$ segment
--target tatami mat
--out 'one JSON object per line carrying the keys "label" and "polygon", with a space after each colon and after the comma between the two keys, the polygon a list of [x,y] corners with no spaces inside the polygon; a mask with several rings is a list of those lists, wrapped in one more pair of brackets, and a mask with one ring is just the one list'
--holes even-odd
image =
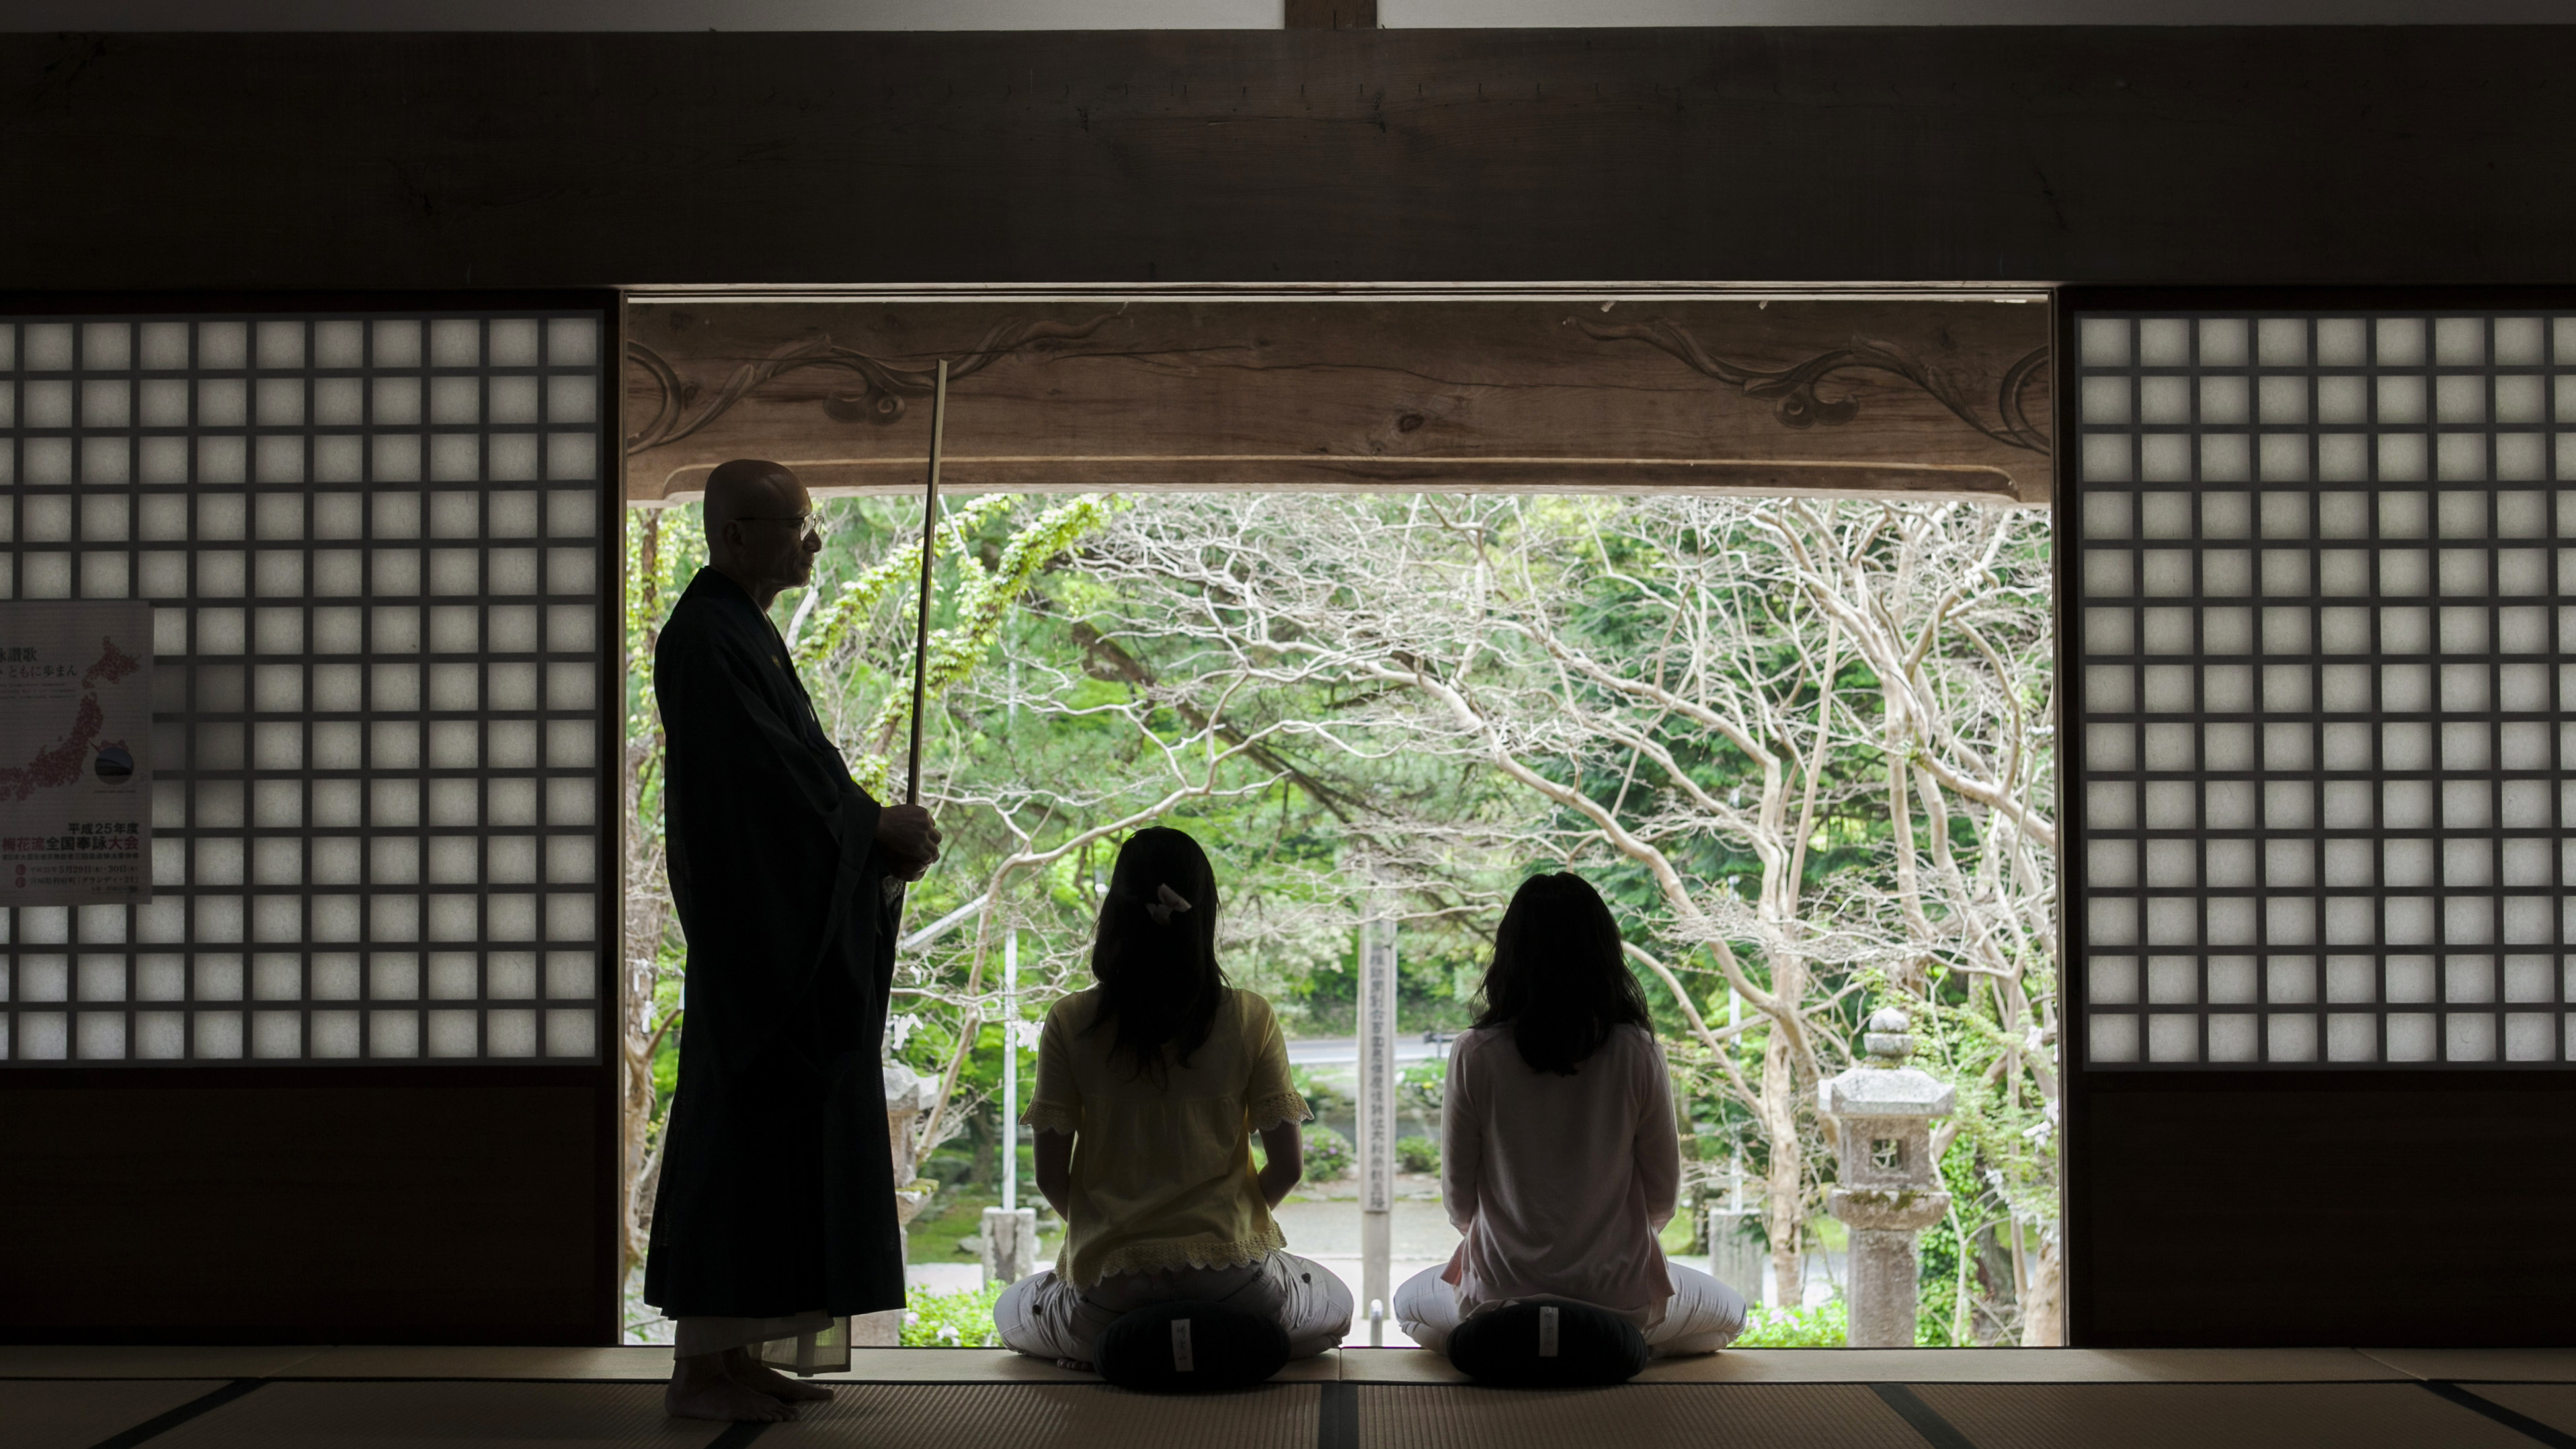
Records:
{"label": "tatami mat", "polygon": [[150,1440],[151,1449],[347,1449],[351,1445],[473,1446],[477,1449],[703,1449],[725,1428],[720,1424],[667,1419],[658,1385],[428,1382],[396,1383],[273,1382]]}
{"label": "tatami mat", "polygon": [[1241,1392],[1171,1397],[1139,1395],[1097,1384],[843,1384],[830,1404],[805,1406],[796,1421],[774,1426],[759,1436],[761,1449],[806,1445],[877,1449],[1153,1449],[1313,1449],[1317,1442],[1319,1389],[1310,1385],[1273,1385]]}
{"label": "tatami mat", "polygon": [[312,1346],[191,1347],[44,1345],[0,1345],[0,1378],[167,1378],[216,1379],[257,1378],[282,1373],[326,1350]]}
{"label": "tatami mat", "polygon": [[82,1449],[223,1387],[225,1380],[124,1380],[0,1381],[0,1443],[11,1449]]}
{"label": "tatami mat", "polygon": [[2439,1397],[2414,1384],[2143,1384],[1985,1385],[1916,1383],[1911,1390],[1981,1449],[2330,1449],[2532,1449],[2530,1439]]}
{"label": "tatami mat", "polygon": [[1728,1387],[1635,1384],[1607,1390],[1473,1391],[1410,1386],[1365,1387],[1358,1390],[1359,1449],[1621,1449],[1644,1445],[1684,1445],[1704,1449],[1923,1449],[1922,1439],[1868,1388],[1845,1385],[1752,1385]]}
{"label": "tatami mat", "polygon": [[[2173,1350],[1975,1349],[1754,1349],[1652,1362],[1637,1381],[1641,1383],[1848,1383],[1903,1382],[2003,1383],[2284,1382],[2398,1381],[2410,1376],[2357,1351],[2334,1349]],[[1344,1382],[1435,1385],[1467,1382],[1443,1357],[1428,1350],[1341,1350]]]}
{"label": "tatami mat", "polygon": [[2566,1434],[2576,1435],[2576,1384],[2544,1383],[2503,1384],[2482,1383],[2466,1386],[2470,1392]]}
{"label": "tatami mat", "polygon": [[[968,1351],[865,1351],[832,1400],[760,1434],[764,1449],[808,1442],[851,1449],[1093,1449],[1308,1449],[1317,1444],[1325,1395],[1340,1395],[1335,1444],[1355,1426],[1364,1449],[1566,1449],[1672,1443],[1699,1449],[1924,1449],[1920,1436],[1867,1383],[1907,1381],[1911,1393],[1980,1449],[2532,1449],[2529,1438],[2409,1380],[2360,1381],[2348,1363],[2281,1351],[2101,1354],[1992,1352],[1932,1358],[1930,1351],[1738,1353],[1687,1363],[1735,1365],[1735,1381],[1654,1382],[1590,1391],[1499,1391],[1395,1378],[1433,1372],[1432,1356],[1363,1350],[1291,1367],[1319,1379],[1338,1371],[1355,1384],[1279,1383],[1237,1393],[1176,1397],[1134,1395],[1025,1360]],[[708,1449],[724,1426],[665,1419],[657,1364],[644,1382],[564,1381],[634,1372],[644,1352],[483,1350],[347,1350],[328,1376],[275,1378],[154,1436],[151,1449],[334,1449],[353,1444],[521,1449]],[[83,1449],[224,1389],[227,1379],[0,1378],[0,1444],[9,1449]],[[2469,1390],[2534,1422],[2576,1436],[2576,1382],[2472,1382]],[[2064,1379],[1962,1381],[1989,1361],[2063,1373]]]}
{"label": "tatami mat", "polygon": [[590,1348],[354,1346],[328,1349],[292,1366],[283,1376],[291,1378],[592,1380],[643,1382],[667,1381],[672,1371],[672,1352],[667,1346]]}
{"label": "tatami mat", "polygon": [[2496,1348],[2488,1349],[2367,1349],[2369,1356],[2413,1377],[2471,1382],[2576,1383],[2576,1348]]}
{"label": "tatami mat", "polygon": [[2350,1382],[2403,1380],[2405,1375],[2353,1349],[2106,1350],[1990,1348],[1742,1350],[1651,1364],[1641,1381],[1700,1382],[2165,1383]]}

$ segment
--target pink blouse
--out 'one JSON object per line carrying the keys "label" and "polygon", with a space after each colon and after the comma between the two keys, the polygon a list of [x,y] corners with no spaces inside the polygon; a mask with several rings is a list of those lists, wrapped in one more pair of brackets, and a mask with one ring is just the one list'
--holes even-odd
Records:
{"label": "pink blouse", "polygon": [[1462,1311],[1499,1299],[1549,1294],[1633,1314],[1659,1309],[1673,1291],[1657,1234],[1676,1209],[1680,1167],[1675,1111],[1668,1072],[1659,1046],[1643,1027],[1623,1026],[1570,1077],[1533,1071],[1521,1058],[1507,1026],[1465,1032],[1451,1047],[1445,1092],[1442,1184],[1450,1221],[1466,1235],[1444,1276],[1458,1287]]}

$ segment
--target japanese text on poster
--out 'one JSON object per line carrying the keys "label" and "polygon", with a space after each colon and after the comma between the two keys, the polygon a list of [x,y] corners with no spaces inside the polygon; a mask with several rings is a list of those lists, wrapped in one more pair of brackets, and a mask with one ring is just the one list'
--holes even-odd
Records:
{"label": "japanese text on poster", "polygon": [[0,905],[21,906],[149,900],[152,608],[142,601],[63,601],[0,604]]}

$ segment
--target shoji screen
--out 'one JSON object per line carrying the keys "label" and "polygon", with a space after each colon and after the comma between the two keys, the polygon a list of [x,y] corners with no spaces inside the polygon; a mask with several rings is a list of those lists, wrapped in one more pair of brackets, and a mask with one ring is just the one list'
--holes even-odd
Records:
{"label": "shoji screen", "polygon": [[595,1059],[606,865],[601,792],[605,541],[599,315],[495,311],[415,315],[26,318],[0,325],[0,384],[12,508],[0,513],[0,594],[23,599],[144,597],[156,604],[152,903],[0,911],[9,957],[0,1057],[19,1067],[54,1062]]}
{"label": "shoji screen", "polygon": [[[2576,915],[2569,910],[2576,772],[2576,307],[2454,296],[2178,298],[2071,293],[2061,324],[2061,564],[2069,836],[2070,1230],[2078,1233],[2077,1319],[2102,1342],[2161,1341],[2135,1309],[2191,1281],[2211,1284],[2196,1321],[2260,1341],[2331,1336],[2331,1308],[2363,1261],[2433,1262],[2443,1207],[2492,1220],[2565,1167],[2534,1161],[2567,1113],[2565,1065],[2576,1055]],[[2384,1299],[2429,1307],[2416,1331],[2511,1333],[2520,1287],[2451,1279]],[[2259,1220],[2296,1202],[2249,1272]],[[2233,1205],[2232,1224],[2181,1232],[2217,1202]],[[2172,1342],[2190,1338],[2193,1311],[2171,1303]],[[2525,1282],[2563,1294],[2576,1280],[2555,1269]]]}
{"label": "shoji screen", "polygon": [[[552,1200],[587,1214],[606,1201],[615,1158],[606,1132],[615,924],[616,547],[613,298],[433,298],[33,307],[0,320],[0,599],[141,598],[155,606],[151,902],[0,910],[0,1104],[22,1133],[119,1122],[131,1131],[233,1134],[241,1161],[197,1165],[255,1197],[302,1171],[337,1181],[342,1208],[386,1222],[447,1218],[429,1237],[500,1233],[476,1173],[517,1174],[538,1236]],[[604,1222],[562,1230],[587,1306],[547,1306],[542,1335],[607,1320],[615,1301],[597,1269]],[[402,1297],[507,1292],[494,1283],[439,1284],[435,1248],[419,1270],[367,1269],[392,1306],[347,1310],[398,1325]],[[172,1272],[207,1273],[228,1253],[286,1252],[256,1228],[262,1247],[203,1241]],[[417,1158],[365,1161],[381,1133]],[[252,1298],[297,1315],[274,1276]],[[442,1204],[422,1173],[464,1195]],[[322,1236],[367,1230],[334,1220]]]}
{"label": "shoji screen", "polygon": [[2080,602],[2086,851],[2087,1039],[2091,1063],[2168,1070],[2220,1064],[2415,1066],[2567,1061],[2562,858],[2561,736],[2576,759],[2576,669],[2562,697],[2561,663],[2576,659],[2576,552],[2562,591],[2557,543],[2576,540],[2576,495],[2557,492],[2559,450],[2576,466],[2576,433],[2553,433],[2562,391],[2576,429],[2576,315],[2381,314],[2241,317],[2086,316],[2078,323]]}

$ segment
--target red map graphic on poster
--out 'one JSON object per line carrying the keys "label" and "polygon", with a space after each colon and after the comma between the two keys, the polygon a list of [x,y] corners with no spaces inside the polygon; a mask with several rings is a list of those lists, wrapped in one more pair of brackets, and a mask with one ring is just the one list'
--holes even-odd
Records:
{"label": "red map graphic on poster", "polygon": [[134,673],[140,666],[136,658],[119,651],[110,638],[102,638],[102,655],[82,676],[84,692],[69,735],[58,745],[41,752],[25,766],[0,768],[0,800],[24,801],[36,790],[76,783],[81,777],[105,717],[95,690],[100,681],[114,682]]}

